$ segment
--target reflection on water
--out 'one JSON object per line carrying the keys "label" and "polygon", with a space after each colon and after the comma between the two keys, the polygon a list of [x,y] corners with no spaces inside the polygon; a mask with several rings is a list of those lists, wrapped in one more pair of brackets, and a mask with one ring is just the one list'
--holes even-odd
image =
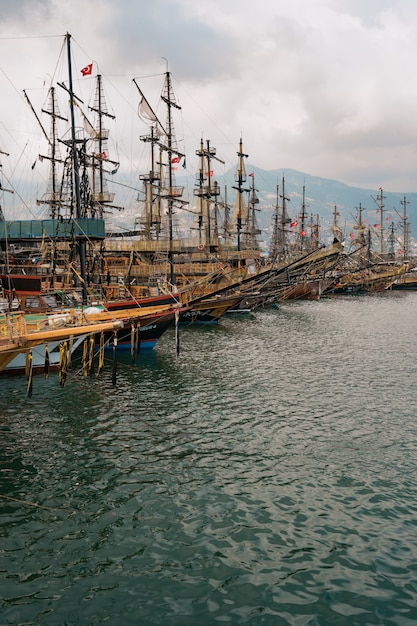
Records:
{"label": "reflection on water", "polygon": [[150,624],[211,626],[215,623],[266,625],[410,624],[417,623],[416,530],[417,409],[415,344],[417,294],[388,294],[380,296],[350,297],[284,304],[279,310],[264,310],[247,319],[224,319],[217,327],[181,328],[181,355],[176,358],[174,332],[166,332],[154,352],[141,354],[133,366],[129,353],[119,357],[116,387],[111,384],[111,363],[98,379],[70,375],[66,387],[59,387],[57,376],[35,377],[32,398],[27,397],[23,379],[0,379],[0,485],[2,588],[1,613],[4,624]]}

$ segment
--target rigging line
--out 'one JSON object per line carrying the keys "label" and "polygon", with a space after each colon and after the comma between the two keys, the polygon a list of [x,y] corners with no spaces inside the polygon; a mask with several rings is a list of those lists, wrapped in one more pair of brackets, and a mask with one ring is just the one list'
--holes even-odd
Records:
{"label": "rigging line", "polygon": [[[36,214],[35,214],[15,187],[9,178],[3,173],[3,175],[8,184],[10,185],[16,195],[17,198],[21,201],[25,208],[32,216],[32,217],[37,218]],[[21,156],[18,161],[14,170],[15,172],[17,165],[18,165],[20,161]],[[28,145],[27,143],[26,146]]]}
{"label": "rigging line", "polygon": [[61,35],[40,35],[34,36],[36,35],[25,36],[21,35],[23,36],[12,36],[4,37],[0,36],[0,40],[19,40],[26,39],[24,40],[37,39],[43,39],[54,38],[59,39],[63,36]]}
{"label": "rigging line", "polygon": [[[4,178],[13,189],[13,191],[16,195],[19,200],[21,201],[25,208],[33,218],[38,219],[38,217],[30,208],[14,186],[13,185],[6,175],[3,173]],[[51,243],[55,241],[53,237],[45,233],[44,232],[44,237],[48,239]],[[17,220],[9,220],[5,219],[5,222],[13,222]]]}
{"label": "rigging line", "polygon": [[4,76],[9,83],[13,89],[18,95],[21,99],[22,98],[21,94],[15,86],[11,80],[6,73],[4,69],[0,66],[0,71]]}
{"label": "rigging line", "polygon": [[133,77],[141,79],[146,78],[163,77],[165,76],[166,72],[157,72],[159,73],[149,74],[145,74],[137,76]]}
{"label": "rigging line", "polygon": [[112,184],[124,187],[130,189],[139,193],[145,194],[145,192],[143,190],[136,187],[134,187],[130,185],[115,181],[106,177],[105,176],[105,181]]}

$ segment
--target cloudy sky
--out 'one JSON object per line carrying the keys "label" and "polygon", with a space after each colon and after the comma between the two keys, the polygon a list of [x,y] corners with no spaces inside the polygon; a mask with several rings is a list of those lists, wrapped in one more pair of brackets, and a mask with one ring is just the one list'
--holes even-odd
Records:
{"label": "cloudy sky", "polygon": [[[35,104],[58,73],[58,61],[66,32],[71,33],[75,89],[93,88],[89,77],[81,79],[80,69],[92,61],[105,80],[109,107],[117,119],[110,131],[117,142],[116,155],[126,169],[139,169],[142,145],[138,138],[147,130],[136,114],[139,94],[132,80],[135,76],[155,109],[168,63],[177,102],[182,107],[175,122],[180,148],[187,156],[187,170],[193,176],[198,166],[195,152],[201,139],[208,140],[228,169],[235,165],[240,136],[250,165],[269,170],[277,168],[295,169],[312,175],[335,179],[354,186],[403,193],[417,192],[417,3],[413,0],[172,0],[70,0],[1,0],[0,35],[0,150],[10,153],[15,167],[30,164],[41,149],[41,134],[22,92],[25,88]],[[0,155],[5,170],[5,157]]]}

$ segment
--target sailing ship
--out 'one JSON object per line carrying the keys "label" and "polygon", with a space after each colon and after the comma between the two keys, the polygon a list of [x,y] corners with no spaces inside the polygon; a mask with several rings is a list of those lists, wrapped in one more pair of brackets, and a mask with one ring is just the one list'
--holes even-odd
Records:
{"label": "sailing ship", "polygon": [[[33,220],[17,224],[3,221],[3,233],[6,244],[11,240],[23,243],[30,240],[30,258],[27,254],[21,265],[13,268],[16,273],[11,272],[9,255],[7,255],[1,282],[3,296],[2,303],[5,311],[16,305],[25,312],[50,312],[67,314],[68,308],[85,313],[89,305],[94,305],[94,323],[108,319],[120,321],[124,329],[118,339],[119,347],[130,346],[131,339],[143,349],[154,347],[162,334],[174,321],[178,310],[183,308],[177,299],[167,296],[134,298],[129,292],[130,303],[120,299],[120,288],[115,293],[113,303],[109,303],[101,283],[103,263],[101,252],[105,242],[105,212],[110,208],[114,209],[114,194],[108,192],[106,178],[110,173],[108,168],[118,168],[118,162],[110,160],[107,142],[108,132],[104,125],[104,117],[114,117],[108,113],[103,92],[102,77],[98,74],[94,101],[89,110],[97,114],[97,122],[93,127],[73,90],[71,66],[71,37],[67,33],[68,86],[58,83],[70,97],[70,139],[62,141],[58,138],[57,119],[68,121],[59,111],[54,89],[50,90],[49,104],[44,111],[51,116],[51,128],[49,136],[42,128],[49,145],[48,155],[41,157],[50,161],[50,177],[46,192],[38,202],[49,207],[49,220]],[[67,148],[66,158],[62,159],[59,150],[61,142]],[[38,235],[37,254],[33,254],[33,235]],[[81,127],[75,123],[76,111],[81,117]],[[55,344],[50,346],[51,354],[56,348]],[[89,318],[93,315],[90,307]]]}
{"label": "sailing ship", "polygon": [[0,372],[23,374],[27,368],[27,356],[30,354],[31,368],[34,372],[39,369],[44,369],[47,361],[49,369],[53,369],[62,365],[62,355],[61,346],[65,344],[65,355],[70,354],[84,339],[106,332],[115,332],[123,327],[123,320],[112,318],[108,315],[102,320],[87,319],[87,317],[74,312],[62,313],[53,316],[47,315],[30,315],[20,311],[0,314]]}
{"label": "sailing ship", "polygon": [[[344,261],[334,273],[334,281],[325,292],[327,295],[348,294],[373,293],[391,289],[396,282],[402,279],[408,268],[403,258],[397,260],[394,250],[394,237],[391,238],[392,250],[387,252],[384,225],[384,197],[382,187],[377,198],[379,222],[375,224],[372,231],[370,226],[365,224],[363,217],[363,208],[361,203],[358,208],[358,214],[354,228],[356,235],[351,234],[351,249]],[[334,228],[340,230],[337,224],[336,217],[337,213],[335,208]],[[373,245],[373,239],[376,235],[377,245]]]}

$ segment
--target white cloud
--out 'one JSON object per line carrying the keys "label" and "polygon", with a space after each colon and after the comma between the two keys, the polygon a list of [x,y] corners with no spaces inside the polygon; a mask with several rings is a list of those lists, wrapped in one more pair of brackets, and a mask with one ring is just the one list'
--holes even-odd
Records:
{"label": "white cloud", "polygon": [[[138,140],[146,130],[135,115],[139,96],[131,80],[136,75],[155,107],[167,58],[181,112],[176,129],[187,154],[188,170],[192,169],[201,135],[209,140],[226,162],[225,169],[234,166],[240,136],[251,163],[263,169],[290,168],[368,188],[384,187],[388,191],[417,192],[417,86],[414,74],[417,45],[414,30],[417,20],[415,0],[304,0],[282,1],[216,0],[156,0],[151,3],[129,0],[92,2],[77,0],[65,4],[58,0],[32,2],[3,2],[2,33],[0,40],[0,80],[3,88],[0,104],[0,147],[27,168],[39,150],[42,139],[32,114],[21,96],[24,88],[38,101],[53,76],[63,71],[56,64],[66,31],[72,33],[76,87],[91,86],[91,82],[80,83],[79,69],[92,60],[99,66],[107,85],[109,101],[118,119],[114,126],[118,153],[125,165],[139,171],[145,147]],[[158,74],[154,79],[143,77]]]}

